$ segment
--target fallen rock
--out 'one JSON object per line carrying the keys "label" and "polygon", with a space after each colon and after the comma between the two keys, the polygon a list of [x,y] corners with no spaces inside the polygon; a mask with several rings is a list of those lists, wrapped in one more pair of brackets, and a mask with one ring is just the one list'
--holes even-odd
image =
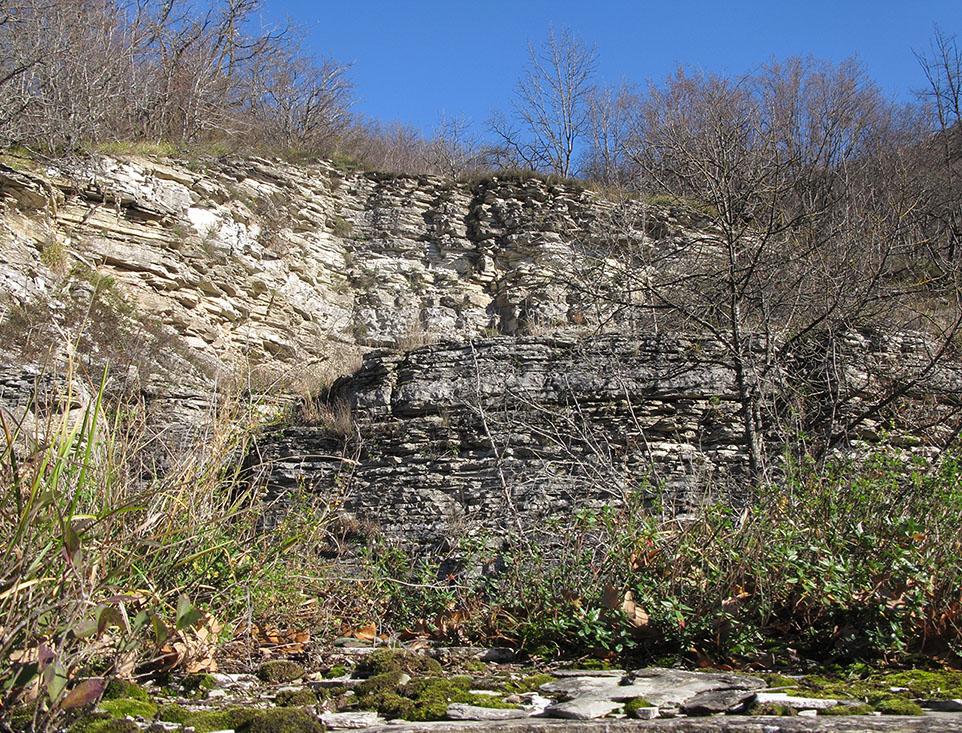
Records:
{"label": "fallen rock", "polygon": [[589,669],[560,669],[551,671],[552,676],[559,678],[568,678],[573,677],[582,678],[586,677],[613,678],[622,679],[625,675],[627,671],[619,669],[593,670]]}

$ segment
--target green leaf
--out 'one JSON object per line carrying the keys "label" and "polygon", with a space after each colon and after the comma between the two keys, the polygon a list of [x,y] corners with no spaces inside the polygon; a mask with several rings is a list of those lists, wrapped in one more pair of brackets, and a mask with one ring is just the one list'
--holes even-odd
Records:
{"label": "green leaf", "polygon": [[151,618],[151,622],[153,627],[155,642],[157,646],[162,645],[169,637],[169,629],[159,617],[155,613]]}
{"label": "green leaf", "polygon": [[177,617],[175,625],[178,630],[182,630],[191,626],[198,622],[202,617],[202,612],[194,607],[186,596],[182,595],[178,598],[177,613]]}
{"label": "green leaf", "polygon": [[62,664],[56,663],[49,666],[42,672],[42,681],[47,691],[50,700],[56,702],[59,698],[66,686],[68,680],[66,671]]}

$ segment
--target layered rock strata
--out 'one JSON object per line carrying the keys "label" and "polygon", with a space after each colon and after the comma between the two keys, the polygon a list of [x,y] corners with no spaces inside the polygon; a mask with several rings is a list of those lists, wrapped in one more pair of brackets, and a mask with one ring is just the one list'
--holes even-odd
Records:
{"label": "layered rock strata", "polygon": [[377,523],[388,537],[415,544],[435,543],[476,529],[510,530],[583,507],[621,506],[638,499],[676,509],[701,501],[706,494],[729,495],[746,469],[733,370],[726,365],[722,348],[711,339],[671,337],[630,338],[607,336],[581,340],[556,338],[492,339],[434,345],[404,353],[380,351],[368,356],[358,374],[336,386],[331,402],[350,404],[352,424],[287,427],[266,435],[256,456],[281,516],[287,499],[305,488],[343,511]]}

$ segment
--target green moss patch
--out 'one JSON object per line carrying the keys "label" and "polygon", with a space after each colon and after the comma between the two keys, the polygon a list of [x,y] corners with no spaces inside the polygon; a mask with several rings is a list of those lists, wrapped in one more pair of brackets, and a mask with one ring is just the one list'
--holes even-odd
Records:
{"label": "green moss patch", "polygon": [[101,701],[99,708],[105,712],[116,718],[122,718],[127,716],[153,719],[158,710],[158,706],[151,702],[139,699],[123,698]]}
{"label": "green moss patch", "polygon": [[850,705],[839,705],[817,712],[821,716],[839,716],[866,715],[874,711],[873,707],[866,703],[858,703]]}
{"label": "green moss patch", "polygon": [[262,664],[258,670],[257,675],[262,681],[274,684],[290,682],[300,678],[304,675],[305,670],[300,664],[287,660],[274,660]]}
{"label": "green moss patch", "polygon": [[275,704],[284,707],[299,707],[317,704],[318,698],[314,691],[308,688],[302,688],[295,690],[283,690],[276,695]]}
{"label": "green moss patch", "polygon": [[799,683],[796,679],[776,673],[763,673],[754,675],[764,680],[769,689],[782,688],[797,688]]}
{"label": "green moss patch", "polygon": [[348,668],[343,665],[338,665],[328,669],[324,674],[325,679],[330,679],[342,677],[348,674]]}
{"label": "green moss patch", "polygon": [[75,727],[71,728],[71,732],[81,733],[138,733],[139,729],[136,723],[129,719],[123,718],[112,718],[108,719],[100,719],[89,721],[85,721],[81,727]]}
{"label": "green moss patch", "polygon": [[367,656],[357,667],[357,673],[361,676],[373,676],[395,671],[407,673],[412,676],[443,674],[443,669],[437,660],[411,652],[396,650],[378,650]]}
{"label": "green moss patch", "polygon": [[636,697],[624,704],[624,711],[629,718],[638,718],[638,710],[642,708],[647,708],[652,707],[651,703],[646,699],[642,697]]}
{"label": "green moss patch", "polygon": [[923,710],[917,703],[901,697],[889,696],[873,702],[873,706],[876,711],[886,715],[901,715],[916,716],[925,714]]}
{"label": "green moss patch", "polygon": [[233,707],[216,710],[190,711],[180,705],[172,704],[161,709],[157,716],[158,720],[166,722],[176,723],[194,728],[195,733],[210,733],[214,731],[231,729],[238,730],[252,719],[259,711],[242,707]]}
{"label": "green moss patch", "polygon": [[211,675],[203,673],[196,673],[185,676],[182,681],[181,685],[185,695],[193,699],[201,699],[207,696],[208,692],[216,687],[216,681]]}
{"label": "green moss patch", "polygon": [[116,679],[112,679],[108,683],[102,697],[103,700],[114,700],[124,698],[136,699],[145,701],[149,700],[149,696],[146,690],[140,685],[136,683],[128,681]]}
{"label": "green moss patch", "polygon": [[270,710],[256,711],[248,721],[237,728],[237,733],[324,733],[325,728],[312,714],[300,708],[275,708]]}
{"label": "green moss patch", "polygon": [[404,673],[398,670],[394,670],[375,675],[355,685],[354,690],[357,695],[362,696],[372,695],[395,692],[401,683],[402,676]]}

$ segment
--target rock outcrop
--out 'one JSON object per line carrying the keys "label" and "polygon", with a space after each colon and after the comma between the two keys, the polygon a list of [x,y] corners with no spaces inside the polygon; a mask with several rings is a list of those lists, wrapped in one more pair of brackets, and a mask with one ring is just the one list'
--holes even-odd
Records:
{"label": "rock outcrop", "polygon": [[581,507],[622,506],[633,496],[681,508],[698,502],[706,492],[730,493],[746,468],[733,371],[725,365],[721,347],[710,339],[667,337],[633,338],[606,336],[582,340],[555,338],[500,338],[440,344],[403,353],[379,351],[368,356],[358,374],[336,386],[332,400],[350,404],[352,422],[338,427],[329,419],[315,425],[291,426],[266,435],[256,455],[281,514],[285,498],[306,485],[344,512],[376,522],[391,538],[414,543],[435,543],[469,529],[507,530]]}
{"label": "rock outcrop", "polygon": [[[146,403],[154,429],[175,445],[188,440],[210,411],[212,393],[226,383],[284,408],[299,395],[316,397],[302,419],[265,435],[248,463],[266,476],[278,518],[294,488],[308,485],[321,501],[406,543],[435,543],[470,528],[501,530],[582,506],[619,506],[639,498],[675,509],[744,491],[745,451],[733,362],[722,344],[713,338],[659,334],[653,309],[633,300],[643,293],[647,266],[710,236],[698,229],[697,213],[532,177],[500,176],[470,182],[345,170],[325,162],[300,165],[258,158],[182,161],[130,156],[102,157],[55,168],[24,160],[0,167],[0,408],[18,424],[43,424],[42,412],[81,412],[108,364],[108,392],[135,393]],[[962,391],[960,369],[929,369],[925,347],[893,333],[877,344],[856,334],[849,349],[858,359],[839,354],[832,389],[847,396],[832,406],[831,421],[865,409],[882,381],[907,383],[898,403],[891,400],[859,421],[859,437],[874,439],[889,426],[887,410],[915,411],[922,426],[941,408],[931,394]],[[69,360],[77,384],[68,403],[49,395]],[[786,374],[774,369],[761,391],[775,396]],[[40,404],[24,397],[36,383],[43,389]],[[352,379],[331,382],[360,368]]]}

